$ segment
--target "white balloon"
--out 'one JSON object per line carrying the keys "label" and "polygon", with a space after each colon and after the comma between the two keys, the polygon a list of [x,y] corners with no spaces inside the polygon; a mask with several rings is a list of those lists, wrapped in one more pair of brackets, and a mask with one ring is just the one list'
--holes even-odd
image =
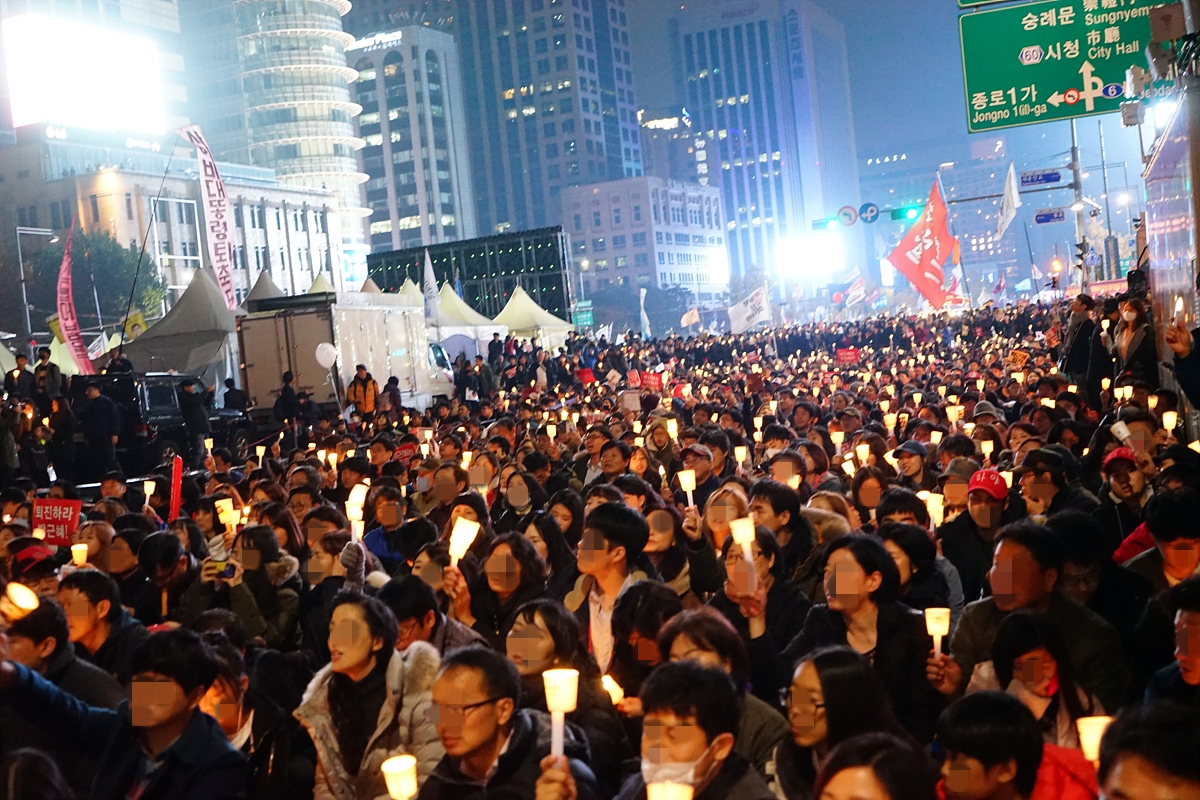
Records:
{"label": "white balloon", "polygon": [[315,359],[322,368],[329,369],[333,366],[337,358],[337,349],[330,343],[325,342],[317,345],[315,352]]}

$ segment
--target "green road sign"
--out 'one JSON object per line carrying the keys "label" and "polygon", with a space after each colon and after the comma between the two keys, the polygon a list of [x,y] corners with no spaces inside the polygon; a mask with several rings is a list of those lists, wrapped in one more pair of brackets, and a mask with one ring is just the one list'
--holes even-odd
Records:
{"label": "green road sign", "polygon": [[576,326],[581,327],[592,327],[594,324],[594,312],[591,308],[583,310],[577,310],[573,312],[573,321]]}
{"label": "green road sign", "polygon": [[969,132],[977,132],[1118,111],[1122,99],[1126,69],[1133,65],[1146,67],[1144,51],[1150,37],[1149,9],[1162,0],[1049,0],[960,15],[960,29]]}
{"label": "green road sign", "polygon": [[1011,2],[1011,0],[958,0],[958,4],[960,8],[976,7],[980,6],[997,4],[1003,2]]}

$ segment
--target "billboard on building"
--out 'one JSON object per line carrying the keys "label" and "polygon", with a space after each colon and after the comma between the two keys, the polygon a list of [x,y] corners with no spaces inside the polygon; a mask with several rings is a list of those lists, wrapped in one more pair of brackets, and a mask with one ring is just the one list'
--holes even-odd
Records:
{"label": "billboard on building", "polygon": [[42,123],[104,131],[159,134],[166,130],[164,91],[158,46],[155,41],[108,29],[38,14],[23,14],[3,20],[2,31],[12,123],[15,128]]}

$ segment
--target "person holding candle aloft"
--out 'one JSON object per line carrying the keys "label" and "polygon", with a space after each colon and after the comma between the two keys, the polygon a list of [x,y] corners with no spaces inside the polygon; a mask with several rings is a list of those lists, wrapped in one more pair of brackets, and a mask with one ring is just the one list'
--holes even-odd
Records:
{"label": "person holding candle aloft", "polygon": [[587,742],[580,730],[568,723],[564,732],[564,756],[557,758],[551,755],[551,716],[541,711],[519,708],[522,681],[515,665],[503,655],[486,647],[470,646],[449,653],[443,661],[434,682],[428,716],[446,752],[421,787],[417,800],[483,800],[487,798],[514,798],[546,800],[598,800],[603,796],[588,762]]}
{"label": "person holding candle aloft", "polygon": [[710,496],[722,486],[721,481],[713,472],[713,455],[707,446],[697,443],[684,448],[681,455],[683,469],[695,471],[695,485],[690,495],[681,488],[675,491],[675,504],[681,508],[693,507],[704,509]]}
{"label": "person holding candle aloft", "polygon": [[545,590],[546,567],[533,545],[520,533],[508,533],[489,540],[483,559],[484,567],[481,577],[468,581],[454,566],[446,573],[447,591],[451,598],[450,614],[460,622],[483,636],[491,646],[500,649],[515,622],[517,609],[525,603],[541,596]]}

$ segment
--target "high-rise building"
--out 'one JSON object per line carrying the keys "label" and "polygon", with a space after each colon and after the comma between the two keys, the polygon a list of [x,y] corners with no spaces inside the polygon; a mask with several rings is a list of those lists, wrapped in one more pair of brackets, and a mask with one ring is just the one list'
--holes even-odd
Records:
{"label": "high-rise building", "polygon": [[354,133],[352,119],[361,109],[350,97],[349,85],[358,73],[346,65],[345,49],[354,39],[342,30],[341,15],[351,8],[347,0],[180,0],[180,13],[188,28],[199,34],[188,42],[188,82],[197,101],[191,106],[193,119],[214,134],[214,150],[219,158],[273,169],[282,184],[334,191],[340,199],[341,230],[340,277],[349,284],[360,283],[366,276],[365,257],[367,249],[363,219],[370,211],[362,206],[361,185],[367,177],[359,171],[355,152],[364,144]]}
{"label": "high-rise building", "polygon": [[562,188],[642,175],[642,154],[625,7],[627,0],[498,0],[490,3],[456,0],[453,24],[463,68],[477,213],[481,233],[544,227],[560,221]]}
{"label": "high-rise building", "polygon": [[563,189],[564,228],[571,235],[573,272],[585,298],[594,290],[615,286],[632,286],[666,288],[676,286],[690,290],[696,303],[705,307],[719,303],[729,290],[729,261],[725,238],[725,217],[718,188],[646,176],[605,183]]}
{"label": "high-rise building", "polygon": [[[695,150],[699,182],[720,185],[725,202],[730,253],[735,275],[763,270],[782,287],[797,280],[807,283],[825,276],[810,275],[789,256],[777,257],[777,252],[796,253],[798,240],[810,233],[812,221],[834,217],[842,206],[858,208],[860,197],[844,29],[812,0],[692,0],[674,16],[675,44],[687,107],[708,145]],[[861,226],[839,232],[845,267],[861,266],[863,256]]]}
{"label": "high-rise building", "polygon": [[639,112],[645,175],[665,179],[696,183],[698,178],[695,151],[698,142],[702,149],[708,144],[703,141],[703,133],[694,127],[691,116],[686,108],[677,108],[670,111],[653,111],[643,110]]}
{"label": "high-rise building", "polygon": [[468,146],[468,133],[457,47],[451,34],[431,27],[411,26],[357,40],[347,51],[348,62],[357,72],[354,97],[363,110],[356,120],[356,134],[367,144],[360,154],[362,169],[369,177],[365,185],[366,204],[371,210],[368,236],[373,253],[473,238],[477,235]]}
{"label": "high-rise building", "polygon": [[450,30],[453,22],[453,0],[354,0],[352,9],[343,17],[343,29],[360,39],[382,32],[408,26],[434,27],[443,30]]}

